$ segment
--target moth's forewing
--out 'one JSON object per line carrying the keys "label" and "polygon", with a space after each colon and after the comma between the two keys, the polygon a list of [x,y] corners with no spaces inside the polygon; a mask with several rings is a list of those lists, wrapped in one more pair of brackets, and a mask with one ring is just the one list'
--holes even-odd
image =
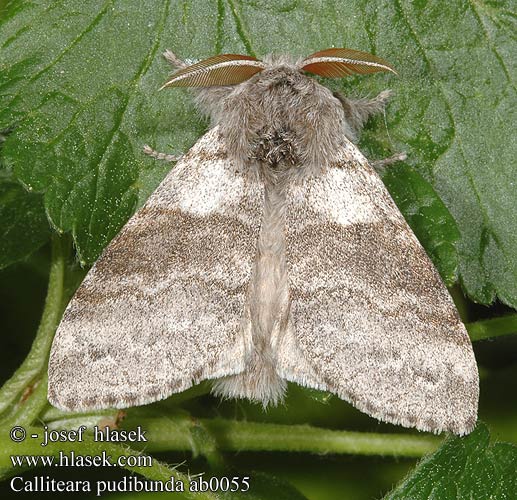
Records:
{"label": "moth's forewing", "polygon": [[281,374],[289,380],[333,392],[366,413],[384,421],[434,432],[446,430],[461,434],[471,432],[476,422],[479,387],[477,367],[470,340],[447,290],[436,270],[377,175],[354,145],[345,141],[340,161],[325,173],[290,188],[287,197],[286,254],[290,287],[292,328],[280,350]]}
{"label": "moth's forewing", "polygon": [[145,204],[130,220],[110,244],[89,273],[67,308],[52,347],[49,366],[49,400],[54,406],[71,410],[129,406],[148,403],[186,389],[199,380],[238,373],[244,369],[242,322],[246,321],[246,293],[251,274],[262,210],[262,186],[246,181],[229,160],[217,129],[211,129],[172,170]]}

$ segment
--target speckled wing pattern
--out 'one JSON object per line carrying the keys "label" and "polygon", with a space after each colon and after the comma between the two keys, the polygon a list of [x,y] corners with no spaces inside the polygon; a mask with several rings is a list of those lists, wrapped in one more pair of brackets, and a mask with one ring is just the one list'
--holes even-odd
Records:
{"label": "speckled wing pattern", "polygon": [[142,208],[133,216],[92,268],[67,308],[53,343],[49,366],[49,401],[61,409],[84,410],[109,407],[124,407],[151,402],[184,390],[200,380],[240,373],[244,367],[244,347],[250,327],[246,305],[248,288],[262,215],[263,187],[247,180],[236,171],[215,128],[205,134],[172,170]]}
{"label": "speckled wing pattern", "polygon": [[381,420],[434,432],[447,430],[460,434],[468,433],[475,426],[479,389],[477,368],[469,338],[446,288],[430,260],[402,216],[376,173],[353,144],[345,143],[339,162],[322,175],[310,178],[290,188],[287,198],[286,251],[291,300],[290,325],[279,351],[280,374],[289,380],[335,393],[361,410]]}

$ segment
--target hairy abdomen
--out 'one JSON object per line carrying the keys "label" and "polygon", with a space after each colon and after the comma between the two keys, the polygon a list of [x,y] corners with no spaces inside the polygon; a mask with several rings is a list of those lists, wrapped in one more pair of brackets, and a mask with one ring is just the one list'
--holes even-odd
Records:
{"label": "hairy abdomen", "polygon": [[278,376],[276,369],[276,351],[278,343],[285,329],[288,312],[288,288],[285,255],[285,191],[280,183],[269,180],[265,182],[265,190],[263,220],[258,241],[256,258],[250,285],[248,302],[251,325],[251,339],[246,358],[246,368],[243,373],[218,380],[213,388],[216,393],[226,397],[245,397],[264,405],[275,404],[282,399],[286,384],[284,380]]}

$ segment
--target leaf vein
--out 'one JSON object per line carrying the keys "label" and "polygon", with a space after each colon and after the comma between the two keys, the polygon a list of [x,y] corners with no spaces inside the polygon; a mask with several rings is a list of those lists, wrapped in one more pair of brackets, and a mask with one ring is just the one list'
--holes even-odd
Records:
{"label": "leaf vein", "polygon": [[[481,200],[480,194],[476,186],[471,172],[468,168],[468,164],[462,142],[456,138],[457,125],[451,105],[441,84],[438,80],[438,87],[443,100],[446,106],[446,109],[452,124],[453,134],[449,146],[446,151],[456,142],[462,159],[462,169],[476,199],[483,221],[483,229],[489,233],[497,244],[497,237],[490,226],[488,214]],[[417,35],[406,14],[399,0],[395,1],[397,9],[405,23],[411,36],[414,40],[423,57],[426,64],[431,68],[432,64],[423,46],[420,42]],[[476,257],[479,264],[485,274],[485,285],[493,285],[487,275],[487,271],[483,262],[483,252],[480,252]],[[508,257],[501,246],[499,244],[498,247],[505,258],[508,263],[509,261]]]}
{"label": "leaf vein", "polygon": [[90,215],[90,220],[88,226],[88,240],[92,235],[92,229],[97,211],[98,207],[99,193],[99,179],[101,171],[106,164],[106,155],[115,138],[118,134],[119,129],[132,98],[136,91],[137,85],[141,77],[147,70],[156,56],[164,29],[166,20],[168,16],[170,3],[165,0],[162,15],[159,21],[158,30],[155,40],[147,56],[143,61],[139,69],[138,69],[132,82],[132,87],[128,90],[124,105],[120,111],[117,118],[117,122],[113,128],[106,144],[105,151],[100,161],[97,166],[97,175],[95,175],[95,197]]}
{"label": "leaf vein", "polygon": [[95,17],[76,38],[71,41],[52,61],[39,71],[35,73],[32,77],[27,80],[27,84],[29,84],[35,80],[40,76],[58,63],[71,49],[75,47],[88,32],[99,23],[106,12],[109,5],[113,3],[113,0],[108,0],[105,4],[101,10]]}
{"label": "leaf vein", "polygon": [[516,88],[513,84],[509,71],[502,57],[499,53],[497,49],[494,45],[488,29],[481,15],[476,7],[476,0],[469,0],[472,7],[472,10],[479,23],[482,28],[491,50],[502,68],[508,83],[512,89],[516,90]]}
{"label": "leaf vein", "polygon": [[237,32],[243,43],[244,44],[249,55],[256,57],[256,55],[252,47],[251,41],[245,32],[243,22],[237,10],[233,0],[227,0],[228,3],[232,12],[233,17],[235,22]]}

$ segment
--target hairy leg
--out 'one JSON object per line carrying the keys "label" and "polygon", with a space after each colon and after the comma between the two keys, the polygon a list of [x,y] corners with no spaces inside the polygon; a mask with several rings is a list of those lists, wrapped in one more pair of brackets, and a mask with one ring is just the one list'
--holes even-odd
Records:
{"label": "hairy leg", "polygon": [[[165,153],[159,152],[151,148],[149,145],[145,144],[143,148],[144,153],[158,160],[162,160],[170,162],[177,162],[181,157],[181,155],[176,155]],[[163,57],[172,65],[174,69],[179,69],[183,68],[187,66],[187,64],[176,56],[172,51],[167,50],[163,53]]]}
{"label": "hairy leg", "polygon": [[[333,93],[339,99],[342,104],[347,122],[352,135],[349,139],[356,143],[364,125],[371,116],[383,112],[392,94],[392,90],[385,90],[372,99],[349,99],[339,93]],[[372,161],[371,164],[379,172],[387,166],[400,161],[404,161],[407,157],[405,151],[380,160]]]}
{"label": "hairy leg", "polygon": [[167,50],[163,53],[163,57],[172,65],[174,69],[180,69],[184,68],[188,66],[185,62],[178,58],[172,51],[168,50]]}
{"label": "hairy leg", "polygon": [[370,163],[377,172],[379,173],[386,167],[394,163],[401,161],[405,161],[407,158],[407,154],[404,152],[398,153],[384,159],[371,161]]}
{"label": "hairy leg", "polygon": [[392,90],[385,90],[372,99],[363,98],[361,99],[350,99],[337,92],[333,94],[339,99],[343,107],[346,119],[354,137],[349,137],[354,143],[358,140],[361,130],[368,119],[373,115],[383,112],[392,94]]}
{"label": "hairy leg", "polygon": [[159,152],[153,149],[149,146],[146,144],[143,148],[144,153],[158,160],[162,160],[170,162],[176,162],[180,159],[182,155],[175,155],[164,153]]}

